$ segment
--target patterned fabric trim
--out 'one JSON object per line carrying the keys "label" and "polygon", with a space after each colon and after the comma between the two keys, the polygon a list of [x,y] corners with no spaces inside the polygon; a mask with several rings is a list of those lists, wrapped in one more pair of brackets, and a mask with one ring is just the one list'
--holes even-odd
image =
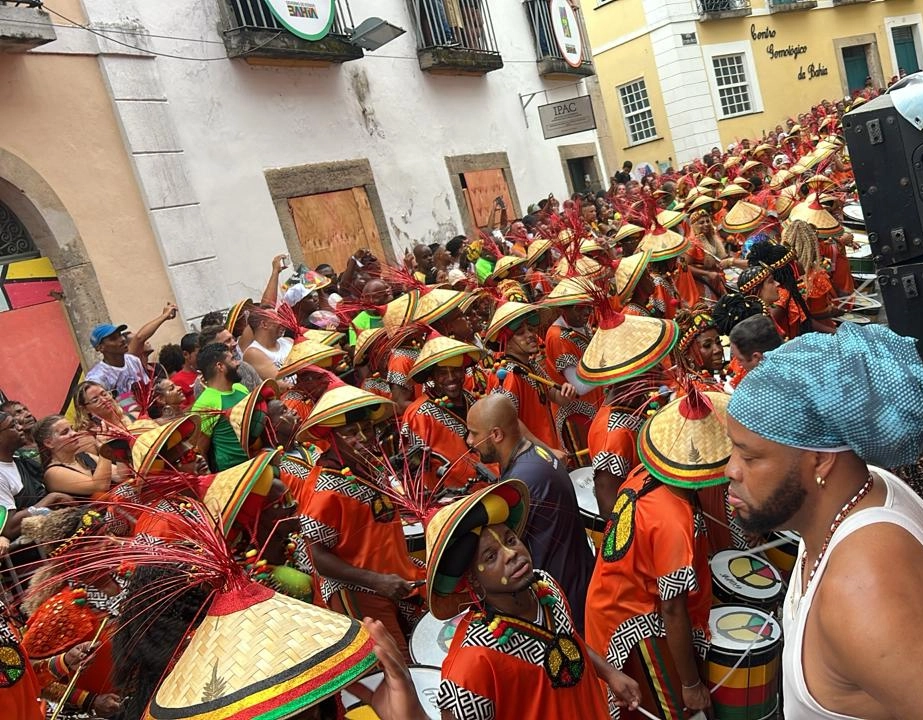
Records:
{"label": "patterned fabric trim", "polygon": [[493,701],[456,684],[450,680],[444,679],[440,684],[435,704],[441,711],[447,711],[458,720],[494,720],[496,715]]}
{"label": "patterned fabric trim", "polygon": [[390,385],[387,380],[380,377],[376,378],[370,378],[372,377],[366,379],[363,383],[362,389],[370,392],[385,393],[390,394]]}
{"label": "patterned fabric trim", "polygon": [[298,517],[300,525],[300,529],[295,533],[304,539],[306,543],[318,542],[326,548],[331,549],[335,547],[339,538],[339,534],[337,529],[308,516],[302,515]]}
{"label": "patterned fabric trim", "polygon": [[[425,401],[418,410],[418,413],[432,418],[460,437],[464,438],[467,434],[467,428],[463,422],[453,413],[429,401]],[[466,396],[465,401],[471,404]]]}
{"label": "patterned fabric trim", "polygon": [[658,592],[662,601],[670,600],[684,593],[698,591],[698,584],[695,569],[691,566],[686,566],[667,575],[657,578]]}
{"label": "patterned fabric trim", "polygon": [[379,493],[368,485],[357,480],[348,480],[344,475],[334,471],[328,472],[322,471],[317,478],[315,486],[317,491],[332,491],[366,504],[371,505],[379,498]]}
{"label": "patterned fabric trim", "polygon": [[622,670],[631,651],[641,639],[655,637],[665,637],[666,631],[662,616],[659,612],[654,611],[650,613],[633,617],[625,621],[617,627],[611,638],[607,649],[606,660],[612,664],[618,669]]}
{"label": "patterned fabric trim", "polygon": [[414,389],[414,385],[410,378],[402,373],[396,372],[398,371],[389,370],[387,376],[387,381],[389,384],[389,391],[390,389],[390,385],[396,385],[411,391]]}
{"label": "patterned fabric trim", "polygon": [[579,360],[577,356],[573,354],[566,353],[558,356],[555,361],[555,369],[559,372],[563,374],[564,370],[570,367],[577,367]]}
{"label": "patterned fabric trim", "polygon": [[580,350],[581,354],[585,352],[589,344],[589,338],[585,331],[587,329],[574,328],[567,326],[562,326],[560,337],[572,343]]}
{"label": "patterned fabric trim", "polygon": [[495,393],[502,394],[509,398],[513,403],[518,413],[519,409],[519,403],[518,396],[506,389],[501,387],[497,387],[494,391]]}
{"label": "patterned fabric trim", "polygon": [[582,415],[591,420],[597,414],[597,409],[591,404],[587,402],[579,400],[575,400],[569,404],[558,408],[555,417],[556,430],[561,433],[564,423],[570,418],[576,415]]}
{"label": "patterned fabric trim", "polygon": [[611,432],[619,428],[623,428],[638,433],[644,425],[644,418],[630,413],[615,411],[611,411],[607,423],[607,431]]}
{"label": "patterned fabric trim", "polygon": [[592,457],[592,466],[595,471],[600,471],[607,472],[616,477],[622,478],[626,478],[632,469],[630,461],[626,458],[617,454],[607,451],[601,451]]}

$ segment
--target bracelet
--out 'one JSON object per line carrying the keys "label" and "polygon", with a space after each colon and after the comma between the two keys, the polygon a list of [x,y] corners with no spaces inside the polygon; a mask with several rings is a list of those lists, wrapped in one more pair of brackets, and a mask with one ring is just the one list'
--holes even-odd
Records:
{"label": "bracelet", "polygon": [[681,682],[682,688],[685,689],[693,689],[703,684],[700,678],[697,682],[691,685],[687,685]]}
{"label": "bracelet", "polygon": [[30,506],[27,511],[30,516],[41,516],[50,514],[51,510],[47,507]]}

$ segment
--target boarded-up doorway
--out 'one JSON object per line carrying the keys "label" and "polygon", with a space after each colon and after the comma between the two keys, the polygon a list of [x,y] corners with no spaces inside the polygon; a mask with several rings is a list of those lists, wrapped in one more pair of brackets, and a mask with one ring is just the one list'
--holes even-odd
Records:
{"label": "boarded-up doorway", "polygon": [[364,187],[354,187],[349,189],[288,198],[288,203],[297,232],[305,263],[312,268],[324,263],[330,264],[338,272],[342,272],[346,267],[348,260],[357,250],[367,248],[377,257],[384,260],[385,256],[380,235]]}
{"label": "boarded-up doorway", "polygon": [[494,212],[495,202],[498,197],[502,198],[508,210],[508,219],[515,218],[511,196],[502,168],[466,172],[460,174],[460,180],[470,216],[473,220],[476,227],[480,229],[489,229],[499,221],[499,211]]}

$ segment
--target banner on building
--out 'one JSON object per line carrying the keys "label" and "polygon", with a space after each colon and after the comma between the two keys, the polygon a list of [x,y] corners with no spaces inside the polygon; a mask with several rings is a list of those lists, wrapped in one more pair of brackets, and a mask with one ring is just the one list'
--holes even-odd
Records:
{"label": "banner on building", "polygon": [[273,14],[285,28],[298,37],[306,40],[315,41],[322,39],[329,33],[335,17],[335,0],[264,0]]}
{"label": "banner on building", "polygon": [[568,0],[550,0],[550,9],[551,23],[557,45],[564,59],[571,67],[578,68],[583,64],[583,42],[575,11]]}
{"label": "banner on building", "polygon": [[590,95],[575,98],[539,106],[538,111],[545,139],[551,139],[571,134],[595,129],[596,125]]}

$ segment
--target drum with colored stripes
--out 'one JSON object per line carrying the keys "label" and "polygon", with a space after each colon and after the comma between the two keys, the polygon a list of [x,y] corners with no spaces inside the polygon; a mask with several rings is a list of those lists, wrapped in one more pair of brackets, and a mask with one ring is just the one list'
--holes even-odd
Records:
{"label": "drum with colored stripes", "polygon": [[764,551],[764,555],[786,581],[791,577],[797,558],[800,535],[792,531],[776,531],[769,534],[766,540],[771,541],[786,540],[783,544]]}
{"label": "drum with colored stripes", "polygon": [[760,610],[739,605],[725,605],[713,608],[710,615],[711,643],[707,658],[706,678],[712,697],[715,720],[767,720],[775,717],[778,706],[782,631],[777,621],[770,615]]}
{"label": "drum with colored stripes", "polygon": [[[409,668],[412,680],[419,699],[428,717],[437,720],[442,716],[435,704],[440,683],[441,669],[434,667],[415,665]],[[347,691],[343,691],[341,695],[344,706],[347,710],[345,717],[351,720],[375,720],[379,716],[369,707],[361,704],[359,699]],[[377,672],[366,676],[359,681],[371,690],[376,689],[383,680],[383,672]]]}
{"label": "drum with colored stripes", "polygon": [[573,483],[582,520],[594,547],[598,549],[601,545],[603,533],[605,529],[606,520],[598,514],[598,506],[595,494],[594,481],[594,471],[592,467],[580,467],[569,473]]}
{"label": "drum with colored stripes", "polygon": [[415,663],[441,668],[458,625],[465,613],[460,614],[454,618],[444,621],[436,619],[431,613],[426,613],[417,624],[411,636],[409,648],[411,657]]}
{"label": "drum with colored stripes", "polygon": [[408,551],[411,556],[425,562],[425,536],[423,524],[419,522],[411,522],[407,520],[403,520],[403,529]]}
{"label": "drum with colored stripes", "polygon": [[713,585],[713,593],[716,604],[727,603],[741,604],[771,611],[778,605],[784,594],[783,583],[777,570],[766,560],[756,555],[736,550],[725,550],[715,554],[710,562]]}

